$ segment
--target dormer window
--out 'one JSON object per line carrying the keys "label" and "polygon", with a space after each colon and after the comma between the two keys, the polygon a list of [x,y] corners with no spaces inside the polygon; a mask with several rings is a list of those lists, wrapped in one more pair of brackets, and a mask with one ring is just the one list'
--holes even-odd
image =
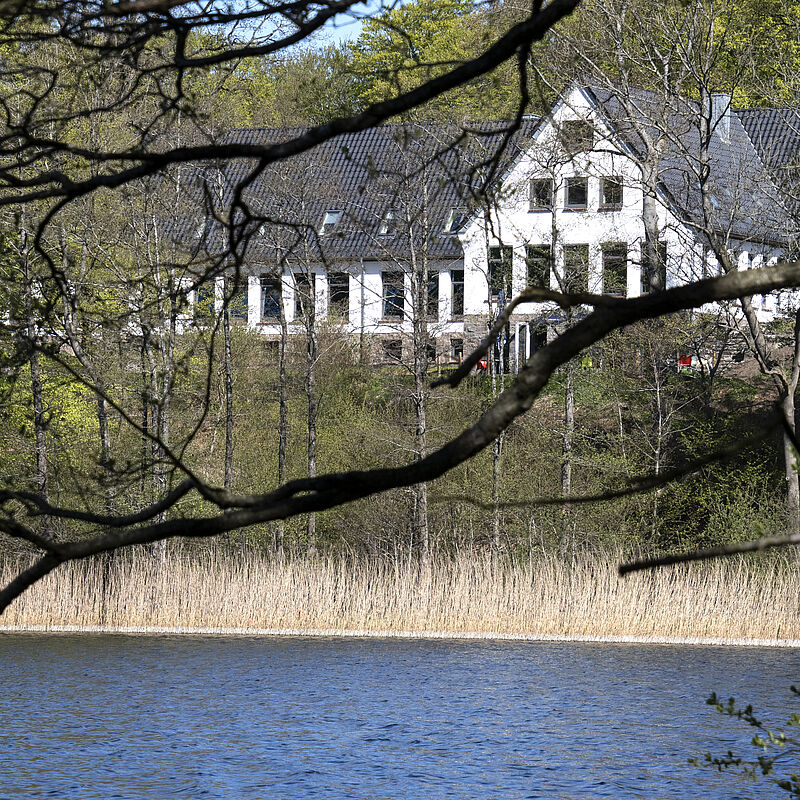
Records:
{"label": "dormer window", "polygon": [[609,177],[601,179],[600,198],[600,206],[601,210],[614,210],[621,209],[623,205],[623,184],[621,178],[615,177]]}
{"label": "dormer window", "polygon": [[392,234],[397,232],[397,217],[394,211],[390,209],[386,213],[378,229],[378,234],[382,236]]}
{"label": "dormer window", "polygon": [[581,152],[585,152],[592,149],[594,140],[594,130],[591,124],[584,120],[572,120],[562,123],[560,131],[562,144],[569,153],[573,154]]}
{"label": "dormer window", "polygon": [[467,219],[466,214],[463,209],[457,208],[451,208],[446,220],[444,229],[444,233],[448,235],[456,235],[461,231],[465,224]]}
{"label": "dormer window", "polygon": [[319,231],[319,235],[325,235],[330,233],[340,222],[344,212],[340,210],[326,210],[321,227]]}
{"label": "dormer window", "polygon": [[553,180],[549,178],[537,178],[530,181],[530,187],[529,210],[534,211],[551,210],[553,203]]}

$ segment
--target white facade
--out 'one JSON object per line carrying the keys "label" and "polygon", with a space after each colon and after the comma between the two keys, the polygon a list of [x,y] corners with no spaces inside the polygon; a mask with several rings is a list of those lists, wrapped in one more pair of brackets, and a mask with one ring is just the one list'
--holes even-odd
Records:
{"label": "white facade", "polygon": [[[549,118],[539,127],[531,143],[505,178],[499,195],[503,200],[487,219],[474,218],[462,237],[467,285],[467,314],[488,314],[491,309],[486,277],[490,248],[504,245],[513,248],[513,293],[517,294],[527,286],[526,246],[552,247],[553,266],[548,287],[557,290],[564,287],[566,249],[576,246],[588,246],[588,280],[582,290],[600,294],[607,291],[603,254],[611,245],[623,246],[626,254],[625,295],[633,298],[643,292],[642,272],[644,232],[641,169],[614,137],[611,127],[581,89],[575,88],[555,106]],[[666,288],[720,273],[717,262],[698,242],[693,230],[677,218],[664,201],[657,204],[660,239],[666,246]],[[783,253],[782,249],[748,241],[729,241],[742,269],[776,261]],[[588,121],[595,134],[590,150],[567,152],[558,133],[571,122]],[[533,207],[531,181],[552,181],[553,198],[551,207]],[[609,183],[622,185],[620,203],[605,203],[604,187]],[[776,313],[776,297],[758,298],[755,306],[763,315]],[[569,202],[570,189],[585,183],[585,205]],[[521,304],[516,311],[517,316],[534,314],[541,306]]]}
{"label": "white facade", "polygon": [[[530,283],[527,256],[532,247],[551,253],[552,265],[545,283],[555,290],[564,288],[566,260],[588,256],[587,271],[580,290],[598,294],[608,292],[633,297],[642,294],[643,202],[640,169],[587,92],[577,87],[570,90],[536,128],[533,136],[503,179],[492,211],[474,215],[458,236],[464,258],[429,264],[438,298],[428,320],[431,337],[464,337],[466,320],[490,317],[499,301],[489,284],[489,261],[493,248],[511,248],[511,294],[519,293]],[[315,312],[318,320],[330,319],[353,333],[388,335],[411,331],[411,277],[400,260],[353,260],[334,267],[339,281],[337,310],[332,308],[331,277],[322,266],[314,269]],[[661,242],[666,249],[666,288],[718,273],[718,267],[691,227],[674,213],[664,197],[657,206]],[[265,296],[266,289],[257,265],[250,265],[246,300],[240,303],[248,326],[275,337],[281,333],[278,320]],[[776,261],[783,253],[778,247],[728,239],[741,269]],[[296,300],[297,278],[289,271],[280,278],[281,306],[291,331],[301,324]],[[519,306],[511,320],[516,329],[553,308],[532,303]],[[589,145],[565,147],[564,134],[572,123],[574,133],[585,133],[587,121],[592,139]],[[755,298],[754,306],[763,317],[773,316],[779,309],[780,297]],[[548,182],[552,189],[551,202],[536,202]],[[523,356],[529,354],[531,336],[527,336]],[[402,298],[396,284],[399,273],[403,284]],[[347,297],[343,297],[342,276],[346,275]],[[238,321],[245,322],[242,310]]]}

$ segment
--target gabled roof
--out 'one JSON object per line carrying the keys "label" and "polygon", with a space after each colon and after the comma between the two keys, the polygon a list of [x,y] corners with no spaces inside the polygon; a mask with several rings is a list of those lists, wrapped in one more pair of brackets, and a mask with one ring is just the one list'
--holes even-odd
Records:
{"label": "gabled roof", "polygon": [[800,155],[800,110],[791,108],[754,108],[737,110],[733,113],[739,118],[756,150],[764,163],[768,166],[777,169],[783,169],[790,166],[796,166]]}
{"label": "gabled roof", "polygon": [[[292,249],[289,260],[303,258],[351,261],[361,259],[409,258],[409,217],[418,246],[426,236],[429,258],[456,259],[463,255],[456,235],[444,231],[453,208],[468,209],[487,180],[504,170],[507,162],[514,159],[535,121],[527,118],[518,130],[512,131],[509,123],[479,123],[464,129],[451,125],[387,124],[356,133],[343,134],[304,154],[269,166],[244,189],[243,198],[255,217],[270,221],[263,233],[252,233],[247,252],[248,261],[274,261],[275,246]],[[223,165],[216,177],[221,187],[220,208],[229,206],[237,186],[245,182],[256,163],[241,161]],[[231,131],[226,140],[250,144],[269,144],[290,139],[302,131],[284,128]],[[197,223],[188,218],[175,226],[176,237],[196,236]],[[343,211],[341,222],[320,234],[326,212]],[[208,251],[223,249],[218,223],[214,234],[206,235]],[[391,210],[396,232],[382,233]],[[204,206],[201,186],[195,189],[195,208]]]}
{"label": "gabled roof", "polygon": [[[697,124],[698,105],[688,98],[675,96],[667,99],[647,90],[635,90],[630,93],[631,101],[641,115],[635,124],[630,121],[616,92],[607,88],[590,87],[589,91],[603,116],[610,122],[616,134],[637,160],[644,160],[647,148],[636,126],[644,122],[645,130],[652,135],[665,134],[664,150],[658,165],[661,188],[665,200],[676,214],[698,230],[704,228],[699,177],[700,136]],[[754,241],[784,242],[796,226],[786,210],[785,198],[762,161],[737,112],[728,114],[727,133],[723,134],[724,127],[718,124],[709,142],[709,187],[714,212],[713,227],[738,239]]]}
{"label": "gabled roof", "polygon": [[[224,252],[225,235],[219,220],[208,220],[207,199],[212,195],[216,209],[228,209],[240,186],[246,186],[241,196],[254,219],[235,219],[248,232],[247,261],[273,266],[279,250],[291,260],[409,260],[409,231],[404,217],[411,216],[415,245],[426,244],[430,259],[460,259],[464,254],[455,232],[445,230],[453,209],[476,212],[475,203],[482,190],[498,186],[550,116],[540,119],[526,116],[517,130],[508,123],[477,123],[466,128],[444,124],[395,123],[338,136],[303,154],[254,172],[257,162],[240,160],[202,171],[186,190],[188,213],[171,221],[170,231],[174,239],[212,254]],[[773,164],[784,170],[800,150],[800,112],[788,109],[750,109],[730,111],[725,137],[720,126],[710,140],[710,186],[715,228],[741,240],[784,244],[797,230],[792,204],[777,186]],[[635,90],[629,95],[641,119],[632,124],[613,88],[575,86],[598,110],[625,151],[641,163],[646,149],[639,130],[643,118],[648,131],[667,134],[659,166],[661,198],[690,229],[703,230],[700,187],[698,181],[699,133],[697,129],[697,105],[687,98],[674,96],[667,101],[651,91]],[[300,128],[232,130],[223,141],[270,145],[302,134]],[[342,211],[341,222],[321,232],[325,211]]]}

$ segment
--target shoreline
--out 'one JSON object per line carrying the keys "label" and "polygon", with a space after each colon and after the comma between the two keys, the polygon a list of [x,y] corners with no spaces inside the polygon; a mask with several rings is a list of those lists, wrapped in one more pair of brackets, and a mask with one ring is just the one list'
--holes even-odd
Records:
{"label": "shoreline", "polygon": [[369,639],[404,639],[537,642],[639,644],[752,647],[800,649],[800,640],[794,640],[724,637],[700,637],[568,634],[468,632],[347,629],[259,628],[199,628],[160,626],[60,625],[0,625],[0,633],[73,633],[131,635],[168,635],[242,637],[299,637]]}

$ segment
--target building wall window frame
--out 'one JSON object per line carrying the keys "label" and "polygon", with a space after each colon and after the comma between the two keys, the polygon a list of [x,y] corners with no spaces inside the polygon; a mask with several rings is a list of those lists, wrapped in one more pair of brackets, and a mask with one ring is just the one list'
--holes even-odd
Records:
{"label": "building wall window frame", "polygon": [[322,236],[329,234],[340,224],[343,216],[343,210],[331,209],[325,211],[319,233]]}
{"label": "building wall window frame", "polygon": [[444,231],[445,234],[455,236],[463,230],[468,220],[468,218],[465,210],[457,207],[452,207],[449,212],[445,222]]}
{"label": "building wall window frame", "polygon": [[260,278],[260,316],[262,322],[273,322],[280,321],[282,312],[282,282],[280,276],[270,275],[262,275]]}
{"label": "building wall window frame", "polygon": [[350,302],[350,275],[345,272],[328,272],[328,317],[337,320],[345,322],[349,320]]}
{"label": "building wall window frame", "polygon": [[564,246],[564,259],[563,290],[570,293],[588,292],[589,270],[589,244],[569,244]]}
{"label": "building wall window frame", "polygon": [[464,316],[464,269],[455,269],[451,271],[451,305],[450,312],[452,318],[460,318]]}
{"label": "building wall window frame", "polygon": [[311,310],[315,310],[315,299],[316,277],[314,273],[304,271],[293,273],[294,291],[294,319],[299,320],[304,319]]}
{"label": "building wall window frame", "polygon": [[583,176],[574,176],[566,179],[565,184],[565,210],[584,211],[587,209],[588,199],[588,178]]}
{"label": "building wall window frame", "polygon": [[396,213],[393,209],[389,209],[386,213],[381,222],[378,231],[378,236],[389,236],[397,233],[399,220]]}
{"label": "building wall window frame", "polygon": [[464,339],[459,337],[457,338],[451,338],[450,343],[450,359],[451,363],[460,364],[462,363],[464,356]]}
{"label": "building wall window frame", "polygon": [[553,264],[553,252],[551,244],[527,244],[526,249],[526,287],[550,288],[551,283],[551,271]]}
{"label": "building wall window frame", "polygon": [[247,278],[243,276],[238,280],[225,279],[225,294],[228,295],[228,311],[231,322],[235,324],[246,324],[248,320],[249,305],[248,298],[249,293]]}
{"label": "building wall window frame", "polygon": [[530,180],[529,189],[529,212],[546,211],[551,211],[553,207],[554,187],[554,183],[552,178],[535,178]]}
{"label": "building wall window frame", "polygon": [[384,362],[395,363],[399,363],[402,359],[403,354],[402,339],[384,339],[381,343],[382,354]]}
{"label": "building wall window frame", "polygon": [[600,188],[599,209],[602,211],[613,211],[622,209],[624,197],[624,184],[621,177],[614,176],[601,178],[600,183]]}
{"label": "building wall window frame", "polygon": [[601,249],[602,265],[602,290],[603,294],[621,297],[626,297],[627,290],[628,245],[624,242],[610,242],[602,245]]}
{"label": "building wall window frame", "polygon": [[200,324],[208,324],[213,321],[215,313],[215,301],[216,289],[215,284],[213,282],[201,284],[196,288],[194,298],[193,316],[195,321]]}
{"label": "building wall window frame", "polygon": [[384,319],[391,320],[398,320],[403,318],[405,309],[405,296],[404,273],[401,271],[386,271],[381,273],[382,283],[382,315]]}
{"label": "building wall window frame", "polygon": [[511,297],[512,289],[513,259],[513,250],[511,246],[501,244],[496,246],[489,247],[488,256],[488,279],[489,287],[492,298],[497,298],[502,290],[507,300]]}
{"label": "building wall window frame", "polygon": [[426,290],[426,315],[429,320],[438,320],[439,314],[439,274],[438,270],[429,270]]}

